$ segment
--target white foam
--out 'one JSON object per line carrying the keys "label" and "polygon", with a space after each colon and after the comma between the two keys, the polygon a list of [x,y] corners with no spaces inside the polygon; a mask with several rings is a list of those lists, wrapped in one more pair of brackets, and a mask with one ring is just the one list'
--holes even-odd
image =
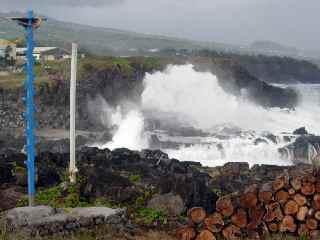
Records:
{"label": "white foam", "polygon": [[111,141],[106,144],[102,145],[98,145],[98,147],[103,148],[107,148],[112,149],[125,147],[134,150],[140,150],[148,147],[147,139],[144,135],[144,122],[143,117],[140,111],[136,110],[132,110],[122,116],[120,107],[114,114],[113,119],[120,118],[117,123],[118,128],[115,133]]}
{"label": "white foam", "polygon": [[[206,138],[204,143],[199,143],[199,139],[193,145],[183,146],[178,149],[165,149],[169,156],[183,161],[198,161],[204,165],[211,166],[223,165],[227,162],[247,162],[251,165],[260,164],[291,165],[289,161],[282,160],[278,152],[278,148],[284,146],[283,142],[275,144],[265,139],[267,143],[254,144],[254,137],[261,137],[263,132],[267,131],[279,136],[284,132],[290,132],[302,126],[316,134],[320,134],[320,112],[319,103],[320,95],[318,90],[309,92],[310,86],[299,85],[295,86],[302,94],[301,102],[295,110],[280,109],[278,108],[266,109],[246,100],[244,96],[238,98],[227,93],[219,86],[217,77],[210,73],[196,72],[191,64],[182,66],[170,66],[164,71],[146,75],[144,82],[145,88],[143,93],[140,109],[130,111],[126,114],[121,114],[120,109],[110,111],[106,110],[111,116],[108,121],[119,126],[112,141],[100,147],[116,148],[123,147],[139,150],[143,148],[148,148],[148,141],[144,129],[144,117],[142,112],[146,111],[161,112],[168,112],[177,115],[177,119],[183,119],[194,126],[205,130],[212,129],[218,125],[228,123],[236,126],[245,131],[253,132],[254,136],[233,136],[225,140],[214,139],[211,145]],[[219,140],[224,152],[216,145]],[[106,103],[105,107],[110,108]]]}

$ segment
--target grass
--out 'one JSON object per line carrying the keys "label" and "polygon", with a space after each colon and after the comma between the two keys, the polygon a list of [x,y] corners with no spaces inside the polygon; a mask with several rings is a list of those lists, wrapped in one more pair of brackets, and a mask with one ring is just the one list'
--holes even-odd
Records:
{"label": "grass", "polygon": [[[113,72],[116,72],[124,78],[128,78],[132,77],[136,69],[138,68],[143,71],[149,72],[153,70],[158,70],[166,63],[161,63],[160,59],[148,57],[132,57],[128,58],[112,57],[99,57],[95,56],[93,57],[87,57],[83,59],[79,59],[78,68],[78,76],[79,80],[89,78],[94,73],[101,70]],[[62,61],[47,61],[42,65],[36,64],[34,68],[35,78],[35,85],[37,90],[43,83],[49,84],[51,86],[56,83],[52,78],[52,76],[56,76],[64,80],[68,80],[70,77],[70,60],[64,60]],[[20,73],[12,73],[7,76],[0,76],[0,88],[8,90],[11,90],[23,87],[26,77],[25,72]]]}
{"label": "grass", "polygon": [[[51,188],[43,190],[38,191],[37,195],[36,196],[36,203],[39,205],[45,205],[50,206],[56,208],[68,208],[83,207],[87,207],[91,204],[84,200],[80,198],[79,190],[77,186],[69,186],[67,190],[63,191],[60,186],[56,186]],[[18,207],[27,206],[28,202],[27,196],[23,197],[20,201],[19,200]]]}
{"label": "grass", "polygon": [[133,183],[137,183],[141,181],[141,176],[139,175],[131,175],[129,178],[129,180]]}
{"label": "grass", "polygon": [[137,215],[138,221],[142,221],[143,224],[147,225],[156,224],[160,224],[162,225],[167,224],[168,220],[168,216],[162,212],[160,211],[156,211],[152,209],[146,208],[141,208],[137,210]]}
{"label": "grass", "polygon": [[[0,76],[0,88],[8,90],[11,90],[23,87],[26,79],[26,76],[24,72],[20,73],[12,73],[7,76]],[[53,82],[50,78],[48,74],[43,72],[41,66],[37,65],[34,69],[35,77],[35,86],[37,90],[43,83],[47,83],[51,85]]]}

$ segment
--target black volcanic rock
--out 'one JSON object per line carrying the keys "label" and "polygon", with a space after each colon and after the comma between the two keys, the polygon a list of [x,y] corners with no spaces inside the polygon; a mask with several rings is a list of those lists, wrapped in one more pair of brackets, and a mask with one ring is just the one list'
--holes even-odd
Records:
{"label": "black volcanic rock", "polygon": [[297,138],[294,142],[284,147],[279,149],[280,155],[281,153],[284,158],[292,158],[288,160],[290,160],[294,163],[296,164],[300,163],[313,164],[317,166],[319,166],[320,164],[320,160],[319,156],[320,152],[320,136],[308,135],[301,135],[301,136]]}
{"label": "black volcanic rock", "polygon": [[198,71],[210,71],[217,76],[221,87],[226,91],[236,96],[243,96],[243,95],[259,105],[265,107],[293,108],[297,105],[298,99],[298,94],[293,89],[287,88],[282,88],[270,85],[249,72],[249,71],[238,62],[231,57],[226,59],[213,57],[211,59],[207,57],[203,57],[190,60],[195,66]]}
{"label": "black volcanic rock", "polygon": [[[145,150],[141,152],[124,149],[118,149],[111,151],[107,149],[101,150],[102,149],[84,147],[77,152],[77,160],[79,172],[78,176],[80,184],[80,197],[90,202],[93,202],[101,197],[106,198],[112,203],[126,205],[134,204],[139,197],[144,197],[146,192],[153,193],[149,197],[151,198],[154,194],[163,195],[169,193],[180,197],[187,208],[197,206],[201,206],[211,213],[214,209],[214,204],[217,197],[209,187],[210,178],[208,174],[202,173],[194,167],[194,163],[180,162],[174,159],[169,159],[167,154],[160,151]],[[37,175],[37,188],[47,188],[59,185],[64,181],[67,172],[69,161],[69,153],[56,153],[45,152],[38,155],[36,159]],[[11,151],[8,155],[0,155],[0,185],[9,184],[16,186],[26,187],[23,181],[16,182],[18,175],[12,174],[18,169],[21,171],[26,171],[24,163],[25,155],[17,153]]]}
{"label": "black volcanic rock", "polygon": [[308,133],[305,127],[300,127],[302,128],[296,129],[297,130],[293,131],[293,134],[298,135],[307,135]]}

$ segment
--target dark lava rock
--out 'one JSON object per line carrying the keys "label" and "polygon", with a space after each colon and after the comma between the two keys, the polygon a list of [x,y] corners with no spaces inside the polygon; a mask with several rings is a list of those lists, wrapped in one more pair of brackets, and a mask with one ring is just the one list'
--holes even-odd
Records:
{"label": "dark lava rock", "polygon": [[[80,174],[88,177],[84,187],[86,196],[111,196],[112,200],[116,202],[130,202],[137,196],[141,194],[136,183],[131,181],[129,176],[139,176],[140,185],[152,187],[157,193],[162,194],[172,193],[180,196],[183,200],[187,208],[195,206],[203,206],[211,213],[215,207],[213,203],[216,196],[208,189],[209,176],[200,172],[192,167],[187,163],[179,162],[178,160],[168,159],[167,154],[157,151],[146,150],[142,152],[131,151],[127,149],[117,149],[111,152],[108,150],[89,149],[82,152],[81,162],[85,164],[80,167]],[[90,166],[85,163],[90,161]]]}
{"label": "dark lava rock", "polygon": [[254,140],[254,145],[265,144],[269,143],[264,139],[260,138],[258,138]]}
{"label": "dark lava rock", "polygon": [[278,141],[277,136],[274,135],[270,133],[268,134],[266,134],[265,137],[275,144],[277,144]]}
{"label": "dark lava rock", "polygon": [[18,203],[21,198],[25,193],[24,190],[26,189],[16,186],[2,186],[0,189],[0,212],[3,211],[11,209],[17,206]]}
{"label": "dark lava rock", "polygon": [[[177,160],[168,158],[168,155],[160,151],[145,150],[141,152],[128,150],[124,148],[111,151],[107,149],[102,149],[85,147],[77,152],[77,166],[79,170],[80,194],[82,198],[91,201],[101,197],[105,198],[116,204],[134,204],[139,197],[145,198],[146,192],[151,193],[150,198],[155,194],[161,195],[172,194],[181,198],[186,209],[196,206],[202,206],[209,212],[213,212],[217,197],[209,188],[210,178],[208,174],[200,172],[193,163],[181,162]],[[69,158],[69,153],[49,152],[45,152],[38,155],[36,159],[37,175],[37,187],[46,188],[59,185],[63,182],[68,168]],[[26,173],[26,169],[23,162],[27,156],[11,151],[6,155],[0,155],[1,183],[6,184],[8,183],[26,188],[24,179],[26,175],[20,176],[11,174],[18,171],[22,173]]]}
{"label": "dark lava rock", "polygon": [[12,181],[13,177],[12,171],[13,169],[12,165],[5,162],[1,160],[0,161],[0,184],[7,182],[8,182]]}
{"label": "dark lava rock", "polygon": [[192,61],[195,65],[197,70],[202,71],[212,71],[218,77],[219,83],[225,91],[238,96],[242,96],[243,94],[254,102],[264,107],[294,108],[298,102],[298,95],[294,89],[288,88],[282,88],[275,86],[270,85],[249,72],[248,70],[236,61],[233,61],[232,59],[221,61],[209,61],[205,58],[200,59],[203,60]]}
{"label": "dark lava rock", "polygon": [[293,134],[298,135],[307,135],[308,133],[305,127],[300,127],[302,128],[296,129],[297,130],[293,131]]}
{"label": "dark lava rock", "polygon": [[291,161],[296,164],[300,163],[313,164],[319,167],[320,163],[320,136],[306,135],[302,135],[295,140],[295,142],[284,147],[279,149],[280,154],[285,158],[290,158]]}

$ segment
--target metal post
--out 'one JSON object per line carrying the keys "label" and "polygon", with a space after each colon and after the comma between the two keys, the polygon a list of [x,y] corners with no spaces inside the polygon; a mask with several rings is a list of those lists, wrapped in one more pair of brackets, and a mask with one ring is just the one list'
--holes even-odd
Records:
{"label": "metal post", "polygon": [[35,202],[35,151],[35,141],[34,130],[35,126],[34,115],[35,110],[34,101],[35,90],[34,87],[34,73],[33,69],[34,65],[34,59],[33,55],[34,45],[34,41],[33,30],[40,27],[42,21],[47,20],[44,18],[38,18],[33,15],[33,11],[28,11],[27,17],[14,17],[8,18],[16,22],[26,30],[27,34],[27,49],[26,53],[27,59],[26,67],[27,77],[25,85],[26,95],[24,99],[26,104],[26,111],[24,115],[26,122],[26,129],[25,131],[27,143],[26,142],[27,160],[26,162],[28,174],[28,188],[29,206],[34,206]]}
{"label": "metal post", "polygon": [[33,49],[34,51],[33,27],[32,21],[34,17],[32,11],[29,11],[27,16],[28,22],[26,27],[27,33],[27,74],[26,89],[27,93],[26,100],[26,120],[27,152],[27,162],[26,162],[28,170],[28,188],[29,202],[29,206],[34,206],[35,200],[35,147],[34,126],[35,126],[34,121],[34,109],[35,111],[34,102],[34,88],[33,84],[34,80],[34,74],[33,70],[34,64]]}
{"label": "metal post", "polygon": [[76,183],[76,174],[78,171],[76,165],[76,150],[75,152],[76,144],[76,130],[75,126],[76,104],[76,86],[77,64],[77,45],[76,43],[72,43],[72,51],[71,72],[70,93],[70,157],[69,174],[70,182],[72,183]]}

